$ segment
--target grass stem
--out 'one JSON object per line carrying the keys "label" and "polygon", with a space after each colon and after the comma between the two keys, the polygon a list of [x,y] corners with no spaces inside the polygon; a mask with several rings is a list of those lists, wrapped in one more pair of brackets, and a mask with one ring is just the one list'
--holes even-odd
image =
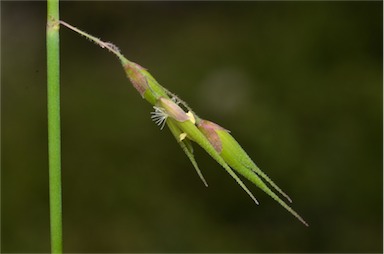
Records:
{"label": "grass stem", "polygon": [[61,186],[61,155],[60,132],[60,83],[59,40],[59,0],[47,0],[47,28],[46,33],[47,55],[47,80],[48,124],[48,142],[49,164],[49,185],[50,207],[51,249],[51,253],[62,253],[62,209]]}

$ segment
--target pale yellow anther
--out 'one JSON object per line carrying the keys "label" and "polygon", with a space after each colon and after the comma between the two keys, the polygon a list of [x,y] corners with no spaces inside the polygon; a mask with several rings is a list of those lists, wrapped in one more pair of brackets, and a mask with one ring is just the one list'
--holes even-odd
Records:
{"label": "pale yellow anther", "polygon": [[190,120],[194,125],[196,122],[195,118],[192,112],[191,111],[187,111],[189,112],[185,114],[188,115],[190,119]]}
{"label": "pale yellow anther", "polygon": [[187,135],[186,133],[181,133],[179,136],[179,141],[181,141],[185,139]]}

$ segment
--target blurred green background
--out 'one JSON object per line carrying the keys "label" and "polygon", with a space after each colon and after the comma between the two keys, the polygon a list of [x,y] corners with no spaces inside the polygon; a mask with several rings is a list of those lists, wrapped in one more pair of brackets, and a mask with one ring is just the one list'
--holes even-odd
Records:
{"label": "blurred green background", "polygon": [[[61,72],[63,223],[65,252],[382,252],[383,223],[382,74],[382,2],[61,2],[61,19],[118,46],[127,58],[147,68],[159,82],[189,103],[199,115],[228,128],[260,167],[294,199],[293,208],[310,223],[308,229],[263,192],[246,182],[261,204],[257,206],[223,169],[196,146],[196,157],[210,187],[205,188],[192,166],[167,129],[161,131],[150,119],[151,108],[132,87],[117,60],[113,55],[67,29],[61,29]],[[1,252],[49,252],[49,221],[47,149],[45,34],[46,7],[44,2],[1,2],[1,100],[2,126],[1,195]]]}

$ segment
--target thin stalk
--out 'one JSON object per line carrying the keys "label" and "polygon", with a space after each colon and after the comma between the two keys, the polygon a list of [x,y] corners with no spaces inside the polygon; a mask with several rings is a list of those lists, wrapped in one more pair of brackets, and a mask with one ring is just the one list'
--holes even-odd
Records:
{"label": "thin stalk", "polygon": [[48,142],[49,164],[49,183],[50,205],[50,218],[51,240],[51,253],[62,253],[62,209],[61,186],[61,155],[60,132],[60,87],[59,42],[59,0],[47,0],[47,28],[46,32],[47,54],[47,77],[48,123]]}
{"label": "thin stalk", "polygon": [[105,42],[96,37],[93,36],[71,25],[63,21],[59,21],[60,23],[61,24],[83,36],[94,42],[100,46],[100,47],[105,48],[107,49],[118,57],[122,62],[126,62],[127,60],[120,52],[118,48],[113,44],[109,42]]}
{"label": "thin stalk", "polygon": [[[102,48],[106,48],[107,49],[118,57],[120,61],[124,64],[130,61],[123,56],[117,46],[109,42],[105,42],[100,39],[85,32],[61,20],[60,19],[60,24],[81,35],[92,41],[98,45]],[[182,100],[177,96],[164,87],[160,87],[170,96],[176,98],[178,102],[182,104],[187,109],[192,112],[192,113],[196,119],[197,122],[201,121],[201,120],[197,115],[187,104],[187,103]],[[151,89],[151,87],[148,88]]]}

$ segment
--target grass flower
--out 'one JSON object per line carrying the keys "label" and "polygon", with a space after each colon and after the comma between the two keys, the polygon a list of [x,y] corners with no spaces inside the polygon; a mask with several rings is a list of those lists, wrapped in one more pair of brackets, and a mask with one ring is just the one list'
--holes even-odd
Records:
{"label": "grass flower", "polygon": [[264,172],[260,170],[234,138],[230,135],[228,130],[212,122],[199,118],[186,103],[158,83],[152,75],[144,68],[137,64],[126,59],[113,44],[104,42],[60,20],[61,24],[86,37],[95,42],[103,48],[106,48],[117,56],[121,62],[127,76],[135,88],[143,98],[153,105],[155,111],[151,113],[151,118],[162,129],[166,124],[173,135],[191,162],[199,176],[205,185],[208,186],[198,166],[193,153],[192,141],[196,143],[200,146],[217,162],[226,170],[252,199],[257,204],[259,203],[245,185],[232,169],[246,178],[269,195],[304,224],[309,226],[298,214],[272,191],[268,184],[279,193],[291,202],[291,200]]}
{"label": "grass flower", "polygon": [[168,116],[164,110],[164,109],[154,106],[152,107],[156,110],[153,112],[151,112],[151,118],[159,127],[160,125],[160,129],[163,129],[164,126],[168,117]]}

